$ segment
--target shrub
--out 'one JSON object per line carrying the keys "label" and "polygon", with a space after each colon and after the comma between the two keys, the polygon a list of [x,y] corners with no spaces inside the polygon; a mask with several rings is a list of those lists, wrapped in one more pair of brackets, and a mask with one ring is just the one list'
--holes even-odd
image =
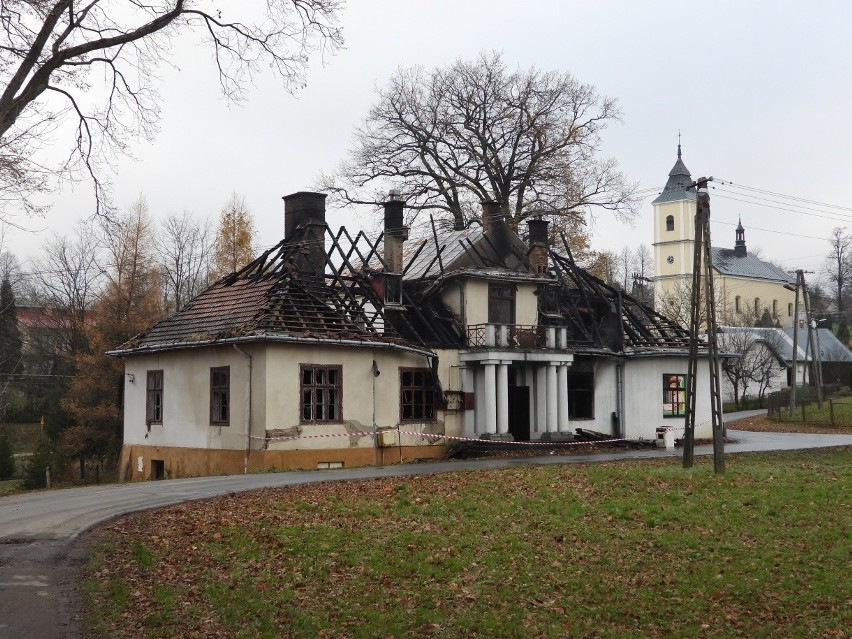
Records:
{"label": "shrub", "polygon": [[29,459],[25,469],[24,478],[22,483],[25,488],[30,489],[42,488],[46,487],[46,470],[50,467],[52,477],[56,478],[62,465],[60,456],[52,442],[48,439],[44,439],[39,444],[35,451]]}
{"label": "shrub", "polygon": [[13,478],[15,471],[15,462],[11,443],[6,435],[0,435],[0,480],[7,480]]}

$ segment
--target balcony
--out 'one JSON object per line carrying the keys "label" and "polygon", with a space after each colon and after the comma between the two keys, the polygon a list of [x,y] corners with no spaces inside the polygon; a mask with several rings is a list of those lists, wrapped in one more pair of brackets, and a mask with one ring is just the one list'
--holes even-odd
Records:
{"label": "balcony", "polygon": [[467,326],[467,344],[469,348],[491,348],[551,350],[567,349],[567,329],[563,327],[535,325],[493,324],[476,324]]}

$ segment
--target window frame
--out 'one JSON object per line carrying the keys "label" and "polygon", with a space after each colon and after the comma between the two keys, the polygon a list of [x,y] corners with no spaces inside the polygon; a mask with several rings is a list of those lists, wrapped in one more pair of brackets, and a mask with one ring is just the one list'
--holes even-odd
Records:
{"label": "window frame", "polygon": [[[163,417],[164,375],[163,369],[146,370],[146,424],[163,424]],[[157,408],[160,415],[153,414]],[[157,400],[155,405],[153,400]]]}
{"label": "window frame", "polygon": [[740,313],[742,313],[741,299],[741,295],[737,295],[736,297],[735,295],[735,312]]}
{"label": "window frame", "polygon": [[[231,404],[230,399],[230,366],[210,367],[210,389],[209,406],[210,426],[225,427],[230,425]],[[224,383],[222,383],[221,378],[216,378],[224,374]],[[224,419],[223,416],[223,407],[224,409]],[[223,397],[225,401],[222,402]]]}
{"label": "window frame", "polygon": [[665,220],[666,228],[666,232],[671,232],[675,230],[675,223],[674,216],[672,215],[668,215]]}
{"label": "window frame", "polygon": [[[488,282],[488,324],[514,325],[516,316],[516,300],[517,286],[511,283]],[[509,322],[496,321],[496,316],[505,309],[501,308],[504,304],[508,305]]]}
{"label": "window frame", "polygon": [[569,421],[578,420],[590,420],[595,418],[595,382],[594,371],[573,371],[569,369],[567,382],[568,410]]}
{"label": "window frame", "polygon": [[[434,422],[438,420],[437,412],[439,405],[438,388],[433,371],[429,368],[419,367],[399,367],[399,413],[400,423],[415,423]],[[423,413],[421,416],[406,417],[406,405],[411,407],[412,413],[417,412],[413,409],[419,405]],[[414,383],[418,374],[429,377],[420,384]],[[408,373],[412,375],[412,380],[410,384],[405,384],[405,377]],[[412,393],[411,399],[406,402],[406,392]],[[416,401],[418,394],[423,394],[420,402]],[[431,409],[431,415],[426,415],[427,409]],[[431,405],[427,398],[431,393]]]}
{"label": "window frame", "polygon": [[[343,423],[343,382],[342,365],[300,363],[299,368],[299,424],[332,424]],[[322,405],[327,415],[329,407],[333,406],[336,413],[335,417],[316,419],[317,391],[323,391]],[[317,371],[324,372],[326,381],[329,377],[328,373],[333,371],[336,375],[336,383],[324,381],[317,383]],[[305,410],[305,391],[311,392],[311,417],[306,419]],[[311,379],[309,383],[305,383],[305,375],[306,371],[311,371]],[[334,402],[328,401],[329,391],[335,391]]]}
{"label": "window frame", "polygon": [[[662,391],[662,396],[663,418],[677,418],[686,416],[686,374],[671,373],[667,374],[663,374]],[[671,382],[677,379],[675,388],[671,386]],[[666,408],[670,406],[673,408]]]}

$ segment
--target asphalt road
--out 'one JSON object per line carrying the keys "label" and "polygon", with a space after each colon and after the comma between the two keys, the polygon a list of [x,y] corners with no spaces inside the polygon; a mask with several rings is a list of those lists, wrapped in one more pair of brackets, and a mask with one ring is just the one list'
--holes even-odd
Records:
{"label": "asphalt road", "polygon": [[[28,493],[0,498],[0,639],[27,639],[78,638],[83,636],[77,616],[80,610],[78,585],[85,556],[85,544],[76,540],[81,533],[103,521],[131,512],[160,507],[175,503],[264,488],[317,482],[405,476],[522,465],[585,463],[630,459],[681,457],[681,449],[647,449],[595,454],[432,462],[395,466],[213,477],[85,487]],[[745,432],[729,430],[728,435],[737,442],[725,446],[726,453],[797,449],[845,445],[852,445],[852,435],[819,435]],[[696,446],[696,455],[712,455],[712,446]]]}

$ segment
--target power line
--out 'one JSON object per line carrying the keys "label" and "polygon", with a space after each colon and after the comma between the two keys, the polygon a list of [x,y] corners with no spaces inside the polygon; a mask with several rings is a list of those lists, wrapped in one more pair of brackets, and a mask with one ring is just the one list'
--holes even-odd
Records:
{"label": "power line", "polygon": [[[825,212],[818,209],[810,209],[810,212],[803,210],[809,207],[790,208],[786,206],[777,206],[784,203],[778,202],[774,205],[765,201],[761,200],[748,199],[748,200],[722,195],[717,195],[717,197],[741,202],[758,206],[797,213],[841,222],[848,222],[852,221],[852,217],[838,217],[835,215],[824,215]],[[732,193],[744,197],[751,198],[756,197],[745,194],[742,194],[724,189],[720,189],[717,187],[710,187],[716,190],[727,193]]]}
{"label": "power line", "polygon": [[[771,233],[803,238],[818,240],[823,241],[828,241],[828,238],[824,237],[818,237],[800,234],[798,233],[792,233],[757,227],[749,226],[749,230],[756,230]],[[731,226],[736,226],[736,224],[719,220],[711,220],[711,223],[716,224],[721,224]]]}
{"label": "power line", "polygon": [[846,207],[798,197],[779,193],[735,183],[733,181],[722,179],[718,179],[719,183],[737,187],[742,189],[749,190],[782,198],[806,203],[813,204],[827,208],[833,208],[852,212],[852,207]]}

